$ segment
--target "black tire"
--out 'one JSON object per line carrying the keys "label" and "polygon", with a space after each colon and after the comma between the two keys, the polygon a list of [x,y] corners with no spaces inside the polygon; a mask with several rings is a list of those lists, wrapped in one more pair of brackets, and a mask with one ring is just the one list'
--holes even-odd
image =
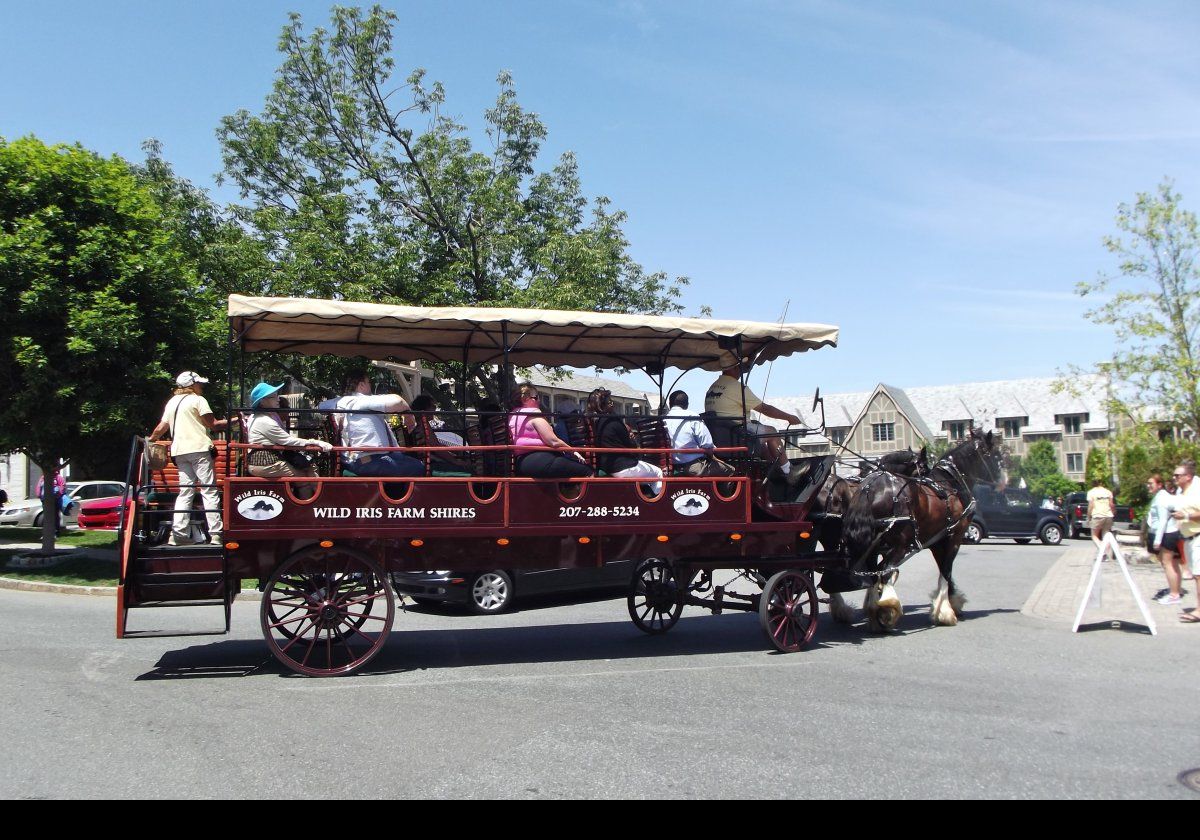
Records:
{"label": "black tire", "polygon": [[1045,545],[1059,545],[1063,540],[1063,529],[1058,523],[1050,522],[1044,525],[1040,531],[1038,538]]}
{"label": "black tire", "polygon": [[490,615],[502,613],[511,608],[514,592],[512,578],[503,570],[489,570],[472,575],[468,585],[467,607],[473,613],[479,615]]}
{"label": "black tire", "polygon": [[44,517],[43,513],[37,513],[33,522],[33,527],[37,528],[41,528],[44,521]]}
{"label": "black tire", "polygon": [[665,559],[647,559],[639,564],[633,575],[627,595],[627,608],[631,619],[640,630],[651,635],[658,635],[668,632],[678,621],[682,614],[684,595],[687,584],[683,584],[677,579],[674,565]]}
{"label": "black tire", "polygon": [[1032,538],[1015,538],[1014,540],[1017,544],[1024,545],[1031,543]]}
{"label": "black tire", "polygon": [[983,528],[977,523],[972,521],[968,526],[964,534],[963,542],[970,544],[979,544],[985,536]]}

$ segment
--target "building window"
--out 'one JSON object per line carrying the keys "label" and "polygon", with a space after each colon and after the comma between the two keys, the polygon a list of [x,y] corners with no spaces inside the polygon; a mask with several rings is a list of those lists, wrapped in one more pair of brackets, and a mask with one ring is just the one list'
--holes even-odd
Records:
{"label": "building window", "polygon": [[878,442],[894,441],[895,437],[895,423],[877,423],[872,425],[872,431],[873,441]]}
{"label": "building window", "polygon": [[1067,472],[1072,473],[1081,473],[1084,469],[1084,456],[1080,453],[1067,453]]}
{"label": "building window", "polygon": [[846,436],[846,428],[835,428],[828,430],[829,434],[829,439],[833,444],[840,445],[844,444]]}
{"label": "building window", "polygon": [[959,441],[966,439],[969,421],[954,421],[947,423],[947,428],[950,440]]}
{"label": "building window", "polygon": [[1002,433],[1005,438],[1015,439],[1020,437],[1021,420],[1017,419],[1007,419],[1002,421]]}
{"label": "building window", "polygon": [[1081,418],[1078,416],[1069,416],[1064,418],[1064,432],[1068,435],[1079,435],[1081,432]]}

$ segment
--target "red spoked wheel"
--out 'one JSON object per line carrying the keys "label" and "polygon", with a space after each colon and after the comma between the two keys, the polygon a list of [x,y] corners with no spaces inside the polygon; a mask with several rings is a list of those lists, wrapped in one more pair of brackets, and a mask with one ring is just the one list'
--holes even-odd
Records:
{"label": "red spoked wheel", "polygon": [[313,546],[290,557],[272,575],[264,590],[260,615],[264,636],[273,655],[289,669],[308,676],[333,676],[350,674],[367,664],[384,646],[394,618],[394,603],[390,586],[381,568],[368,556],[352,549],[337,547],[326,549]]}
{"label": "red spoked wheel", "polygon": [[785,570],[772,576],[764,587],[759,606],[760,623],[771,642],[780,652],[796,652],[809,643],[816,631],[818,621],[819,599],[810,573],[791,570]]}
{"label": "red spoked wheel", "polygon": [[664,634],[678,622],[683,610],[683,590],[671,563],[660,559],[649,559],[641,563],[635,571],[627,598],[628,613],[637,627],[648,634]]}

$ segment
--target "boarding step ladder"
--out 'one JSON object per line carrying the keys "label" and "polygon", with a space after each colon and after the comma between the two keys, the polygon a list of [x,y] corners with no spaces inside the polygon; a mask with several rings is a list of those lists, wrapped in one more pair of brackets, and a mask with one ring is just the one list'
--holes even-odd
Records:
{"label": "boarding step ladder", "polygon": [[[219,544],[173,545],[163,542],[156,526],[167,512],[152,500],[154,485],[148,481],[150,474],[144,455],[144,440],[135,437],[127,486],[138,489],[128,492],[123,503],[123,517],[119,537],[120,575],[117,590],[117,637],[190,635],[228,633],[231,625],[231,604],[241,588],[240,580],[229,580],[224,546]],[[130,610],[175,607],[221,607],[224,615],[223,630],[173,632],[164,630],[130,631],[127,627]]]}

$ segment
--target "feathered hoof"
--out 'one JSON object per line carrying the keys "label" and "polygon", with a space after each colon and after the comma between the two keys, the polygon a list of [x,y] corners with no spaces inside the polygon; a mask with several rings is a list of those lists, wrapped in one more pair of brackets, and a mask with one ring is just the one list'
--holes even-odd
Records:
{"label": "feathered hoof", "polygon": [[830,617],[837,623],[849,625],[854,623],[857,619],[857,610],[848,604],[843,596],[839,593],[833,593],[830,597],[829,607]]}
{"label": "feathered hoof", "polygon": [[882,589],[875,611],[875,622],[881,629],[877,632],[891,632],[896,628],[903,614],[903,607],[894,588],[890,585],[884,585]]}
{"label": "feathered hoof", "polygon": [[939,593],[931,605],[931,618],[933,626],[953,626],[957,625],[959,619],[958,615],[951,605],[951,599],[942,593]]}
{"label": "feathered hoof", "polygon": [[960,591],[950,596],[950,605],[957,617],[961,618],[964,612],[964,608],[967,601],[965,594]]}

